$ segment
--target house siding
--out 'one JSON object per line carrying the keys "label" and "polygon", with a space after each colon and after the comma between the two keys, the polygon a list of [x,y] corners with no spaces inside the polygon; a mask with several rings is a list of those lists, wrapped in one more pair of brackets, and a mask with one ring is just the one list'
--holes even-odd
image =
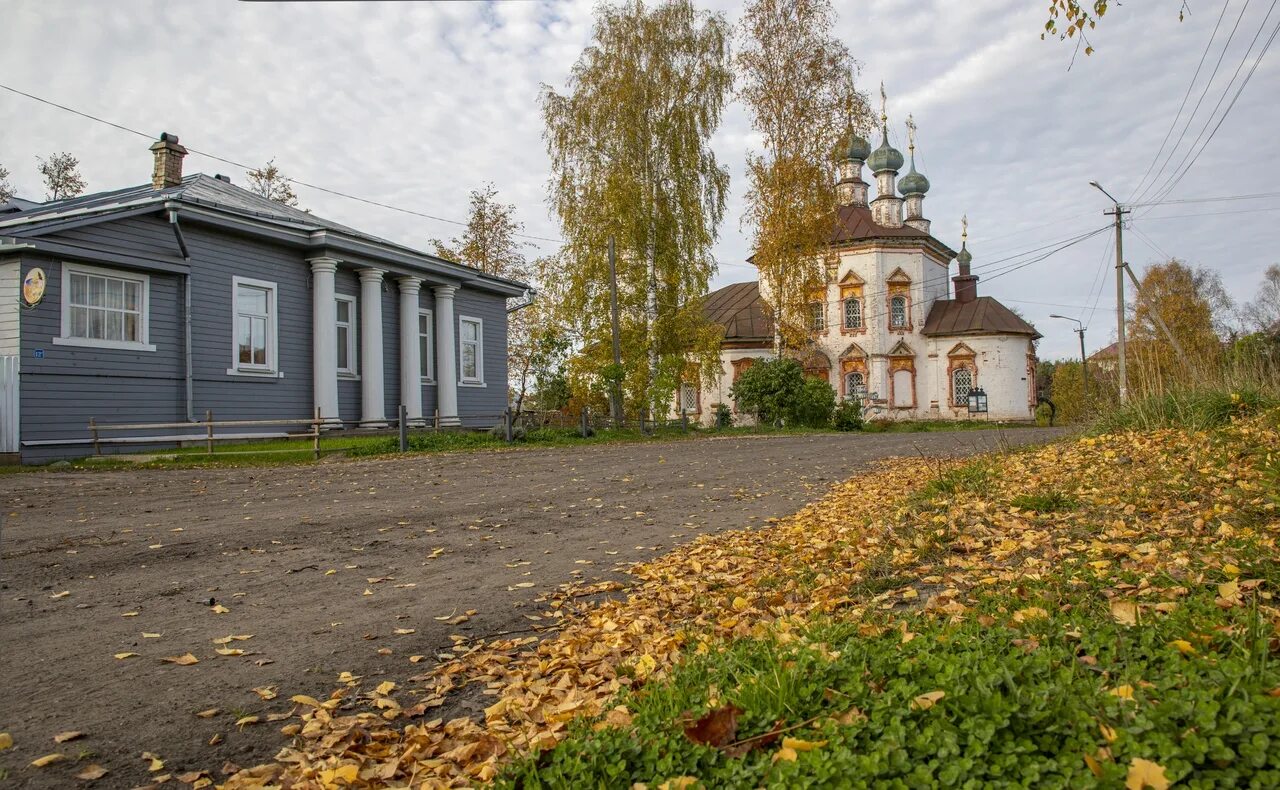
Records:
{"label": "house siding", "polygon": [[19,349],[20,299],[21,263],[16,259],[0,262],[0,357],[16,355]]}
{"label": "house siding", "polygon": [[[190,255],[191,287],[192,413],[199,421],[211,410],[216,420],[300,419],[313,416],[311,269],[302,250],[191,222],[181,226]],[[21,311],[21,438],[25,441],[87,439],[89,418],[102,422],[177,422],[187,420],[184,344],[184,275],[150,271],[148,342],[157,347],[151,352],[56,345],[51,340],[61,334],[62,261],[46,255],[24,255],[23,266],[42,265],[50,279],[46,299],[35,309]],[[233,279],[236,275],[276,283],[278,379],[228,375],[232,363]],[[506,404],[506,343],[505,300],[500,296],[460,288],[456,296],[456,313],[484,319],[485,388],[458,387],[460,416],[466,426],[490,425]],[[42,238],[100,252],[105,251],[172,264],[180,260],[171,227],[159,216],[126,218],[47,234]],[[389,273],[382,287],[385,416],[396,418],[400,400],[399,286]],[[339,416],[352,421],[361,418],[361,381],[339,378]],[[89,445],[23,447],[23,461],[32,462],[90,454]],[[359,298],[358,261],[339,267],[335,292]],[[437,404],[436,385],[423,385],[423,409],[429,419]],[[429,283],[419,298],[422,307],[435,310]],[[95,266],[127,270],[132,267],[94,262]]]}

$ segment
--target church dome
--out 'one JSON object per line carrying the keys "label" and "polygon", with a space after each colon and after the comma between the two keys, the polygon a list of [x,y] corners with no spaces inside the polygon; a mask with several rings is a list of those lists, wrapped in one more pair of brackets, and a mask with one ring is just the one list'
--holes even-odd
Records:
{"label": "church dome", "polygon": [[870,154],[867,163],[873,173],[885,171],[899,171],[905,161],[902,153],[888,143],[886,134],[882,139],[880,146]]}
{"label": "church dome", "polygon": [[914,163],[914,156],[912,159],[910,170],[899,182],[899,189],[904,196],[907,195],[917,194],[922,195],[928,192],[930,185],[928,179],[924,176],[916,171]]}
{"label": "church dome", "polygon": [[848,145],[842,153],[845,159],[853,160],[866,161],[871,151],[869,143],[866,139],[856,132],[851,130],[849,134]]}

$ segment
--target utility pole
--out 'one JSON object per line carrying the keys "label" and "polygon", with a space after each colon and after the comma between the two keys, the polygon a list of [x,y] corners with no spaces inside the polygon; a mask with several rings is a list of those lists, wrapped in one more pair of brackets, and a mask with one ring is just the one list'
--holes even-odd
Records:
{"label": "utility pole", "polygon": [[1050,317],[1060,319],[1072,321],[1077,324],[1077,328],[1072,330],[1078,334],[1080,343],[1080,349],[1082,365],[1082,378],[1085,395],[1087,396],[1089,391],[1089,377],[1087,363],[1085,337],[1085,328],[1080,320],[1066,316],[1051,313]]}
{"label": "utility pole", "polygon": [[1116,282],[1117,304],[1116,303],[1119,389],[1119,398],[1121,403],[1127,402],[1128,396],[1127,383],[1124,285],[1125,269],[1122,239],[1123,215],[1131,213],[1096,181],[1090,181],[1090,185],[1096,188],[1113,201],[1114,209],[1103,214],[1114,216],[1116,253]]}
{"label": "utility pole", "polygon": [[[608,259],[610,278],[610,295],[612,350],[612,354],[615,376],[620,375],[622,370],[621,361],[616,264],[615,239],[611,234],[608,239]],[[611,415],[615,427],[622,426],[622,402],[621,381],[616,378],[611,382]]]}

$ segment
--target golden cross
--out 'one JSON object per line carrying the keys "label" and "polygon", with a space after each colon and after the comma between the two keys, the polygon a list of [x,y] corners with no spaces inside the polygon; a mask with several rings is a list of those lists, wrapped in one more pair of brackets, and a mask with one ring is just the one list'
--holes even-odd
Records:
{"label": "golden cross", "polygon": [[905,126],[906,125],[908,132],[909,150],[913,152],[915,145],[915,135],[917,127],[911,114],[908,114]]}
{"label": "golden cross", "polygon": [[881,118],[882,124],[887,123],[887,96],[883,80],[880,85],[881,103]]}
{"label": "golden cross", "polygon": [[968,224],[967,217],[967,213],[962,216],[962,241],[967,241],[967,228]]}

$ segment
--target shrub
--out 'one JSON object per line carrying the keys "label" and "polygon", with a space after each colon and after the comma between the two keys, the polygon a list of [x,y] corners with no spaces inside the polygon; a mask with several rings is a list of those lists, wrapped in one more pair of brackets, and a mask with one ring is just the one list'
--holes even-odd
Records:
{"label": "shrub", "polygon": [[847,400],[842,402],[835,408],[832,420],[833,426],[837,431],[847,432],[863,430],[863,423],[860,405],[853,401]]}
{"label": "shrub", "polygon": [[792,403],[786,418],[787,424],[812,428],[830,427],[835,406],[835,391],[827,381],[813,378],[806,378],[798,396]]}
{"label": "shrub", "polygon": [[757,414],[761,423],[771,425],[781,423],[788,415],[789,407],[795,402],[804,386],[803,368],[795,360],[783,358],[757,362],[742,373],[731,389],[731,395],[743,410]]}
{"label": "shrub", "polygon": [[731,427],[733,424],[733,413],[729,406],[723,403],[716,403],[714,409],[714,426],[719,429]]}

